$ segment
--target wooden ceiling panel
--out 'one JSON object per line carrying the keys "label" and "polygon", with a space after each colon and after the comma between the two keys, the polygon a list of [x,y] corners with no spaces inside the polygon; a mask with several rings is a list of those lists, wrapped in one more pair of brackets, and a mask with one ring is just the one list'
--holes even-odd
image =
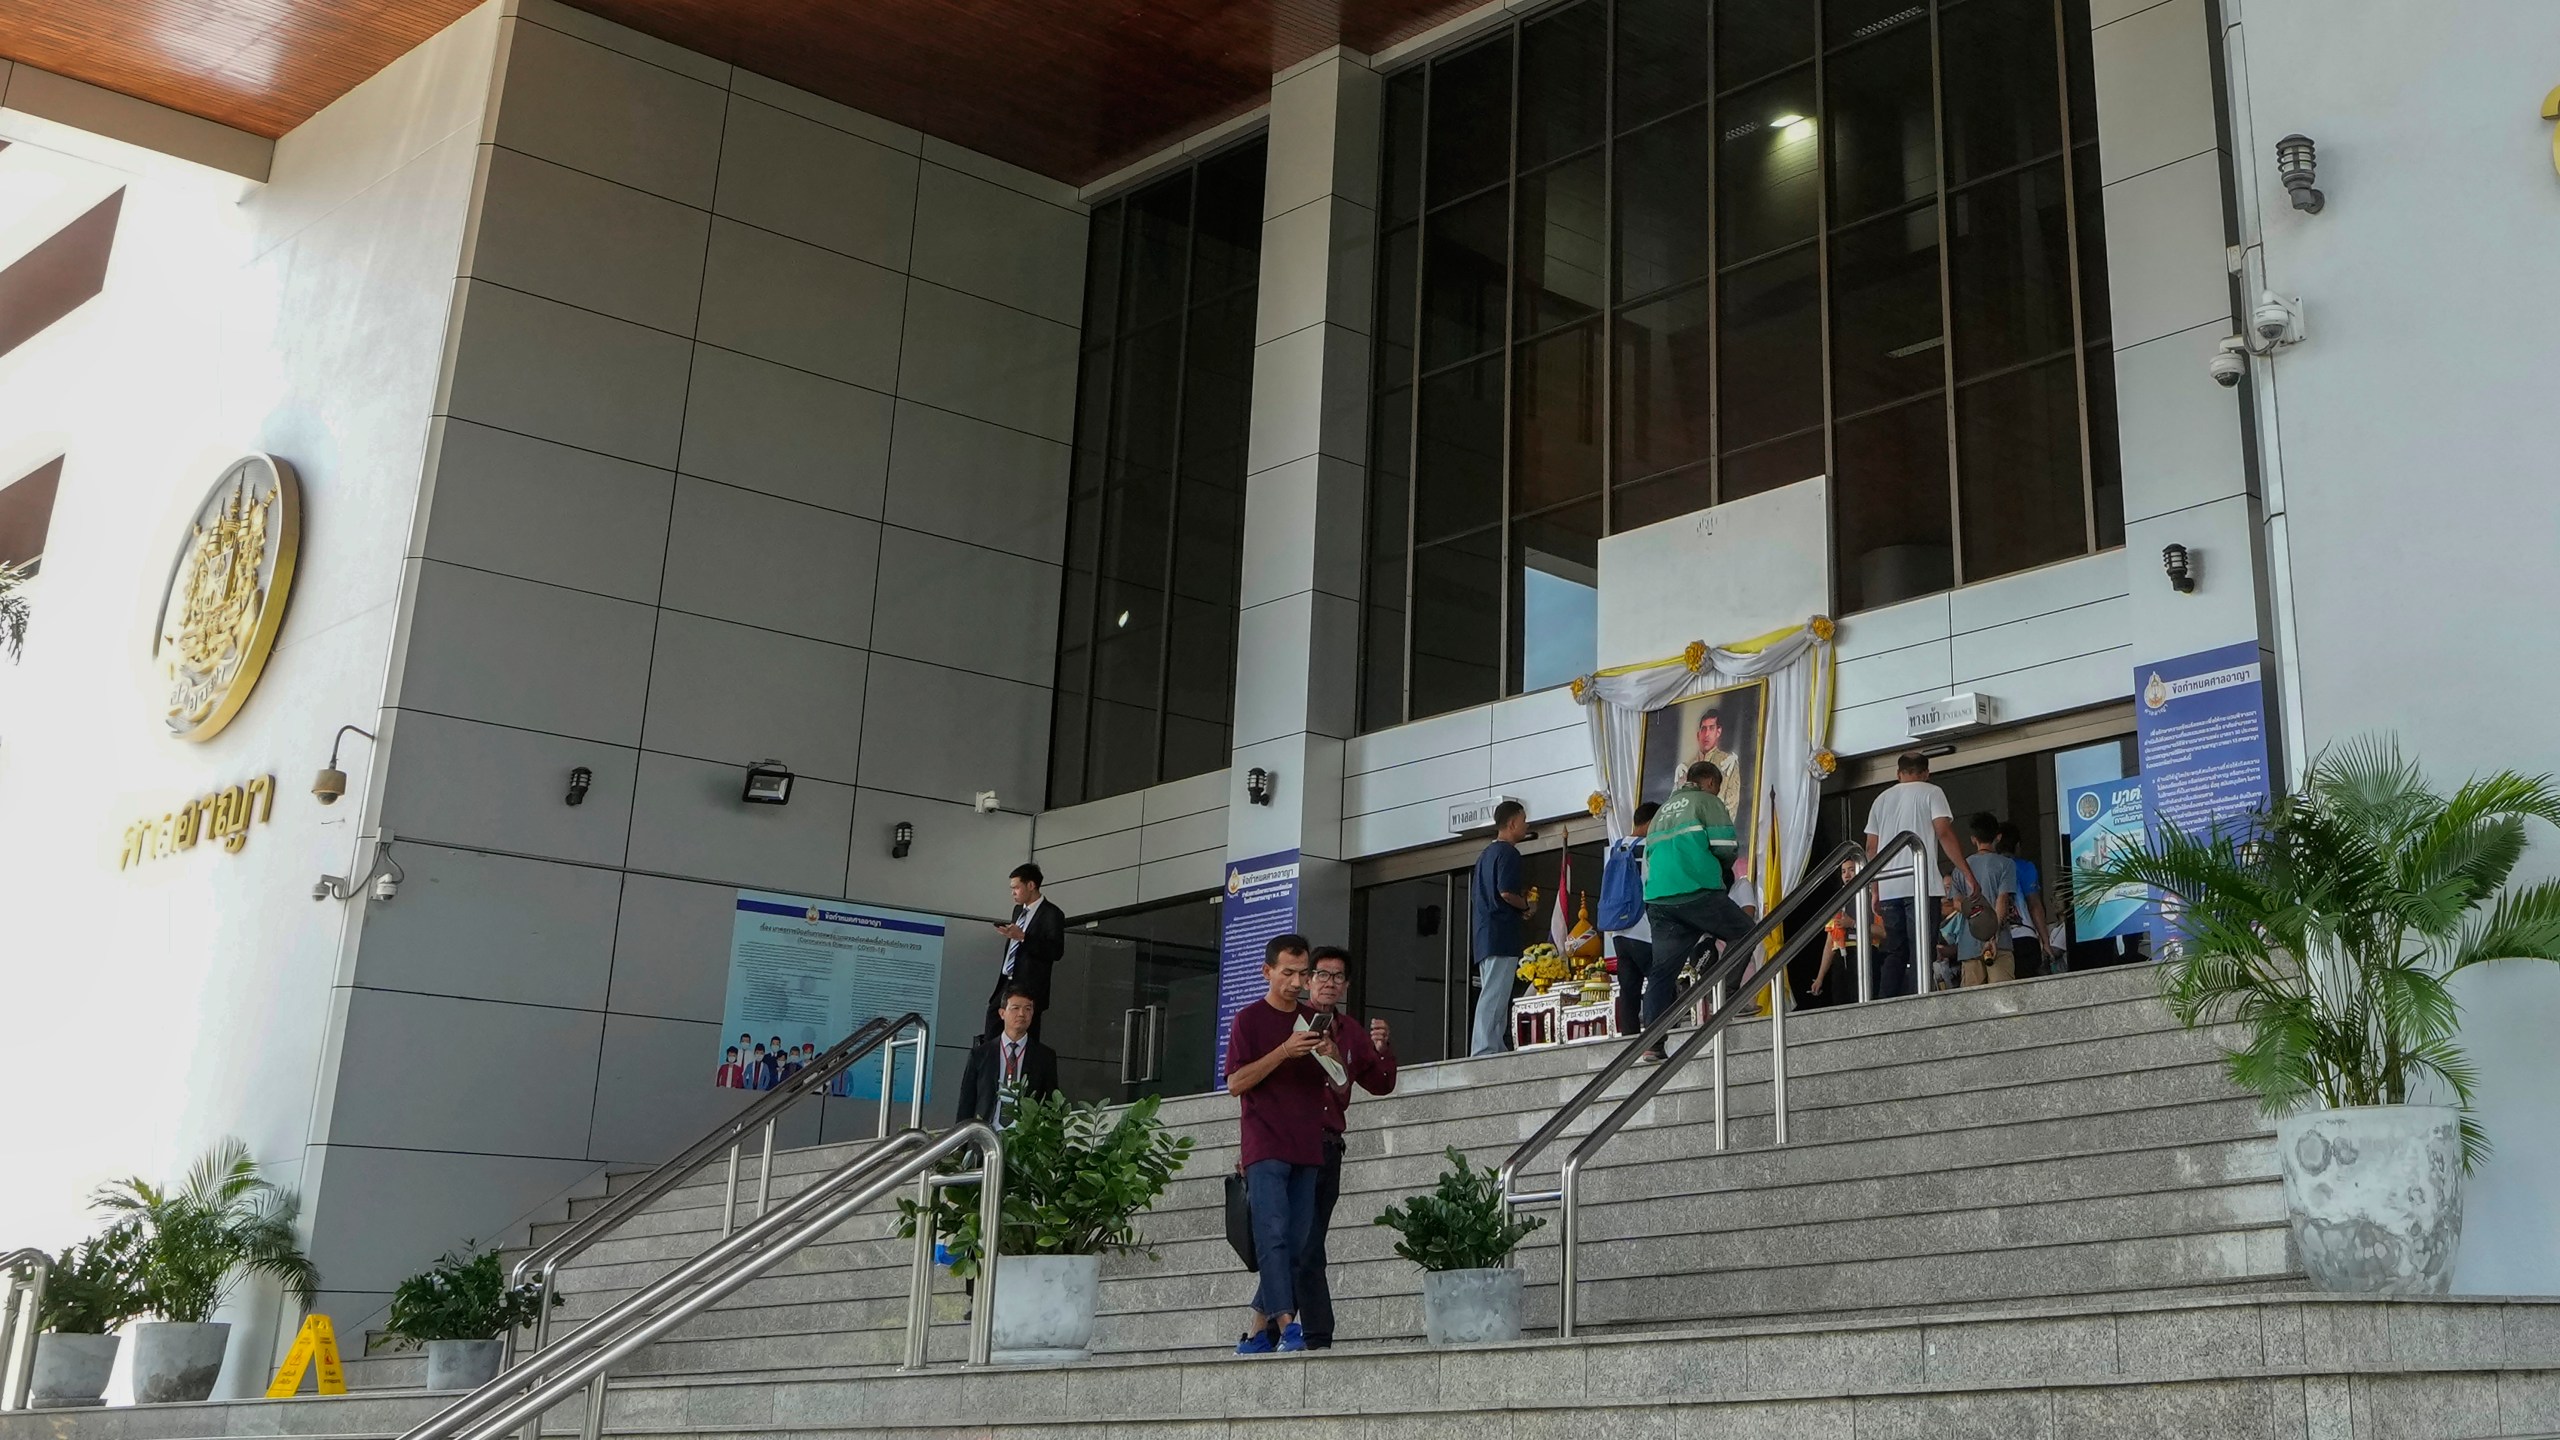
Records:
{"label": "wooden ceiling panel", "polygon": [[[577,0],[580,9],[1056,178],[1085,182],[1179,134],[1261,103],[1271,73],[1337,43],[1370,51],[1469,7],[1473,0]],[[270,137],[279,136],[471,9],[472,0],[22,0],[0,6],[0,55]]]}

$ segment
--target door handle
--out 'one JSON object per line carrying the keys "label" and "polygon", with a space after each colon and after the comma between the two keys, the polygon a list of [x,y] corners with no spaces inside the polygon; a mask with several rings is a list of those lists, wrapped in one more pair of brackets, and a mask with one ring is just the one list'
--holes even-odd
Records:
{"label": "door handle", "polygon": [[1165,1007],[1160,1004],[1145,1007],[1147,1022],[1147,1069],[1143,1079],[1151,1083],[1160,1079],[1160,1069],[1163,1057],[1163,1019]]}
{"label": "door handle", "polygon": [[1120,1082],[1125,1085],[1138,1083],[1140,1077],[1135,1074],[1136,1049],[1139,1027],[1136,1021],[1145,1014],[1143,1008],[1133,1007],[1124,1011],[1122,1045],[1120,1061]]}

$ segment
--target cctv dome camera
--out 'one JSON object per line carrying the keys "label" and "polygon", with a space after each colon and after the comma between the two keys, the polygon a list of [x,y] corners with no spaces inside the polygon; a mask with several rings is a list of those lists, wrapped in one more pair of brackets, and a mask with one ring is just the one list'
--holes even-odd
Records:
{"label": "cctv dome camera", "polygon": [[2225,337],[2217,352],[2209,363],[2209,373],[2216,384],[2226,389],[2237,387],[2247,375],[2247,364],[2243,344],[2238,336]]}
{"label": "cctv dome camera", "polygon": [[2291,336],[2294,325],[2294,314],[2273,292],[2262,292],[2260,302],[2252,313],[2252,328],[2262,341],[2272,344],[2286,342]]}
{"label": "cctv dome camera", "polygon": [[333,765],[319,771],[312,786],[312,793],[323,804],[333,804],[344,795],[347,787],[347,776]]}

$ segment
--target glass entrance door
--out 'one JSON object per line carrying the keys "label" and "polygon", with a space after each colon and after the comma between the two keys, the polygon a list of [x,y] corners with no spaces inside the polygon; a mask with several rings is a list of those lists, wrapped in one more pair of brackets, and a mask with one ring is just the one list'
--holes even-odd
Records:
{"label": "glass entrance door", "polygon": [[1061,1087],[1071,1099],[1120,1102],[1151,1094],[1181,1095],[1212,1089],[1217,1016],[1218,910],[1205,898],[1073,924],[1067,932],[1064,958],[1053,984],[1053,1001],[1043,1020],[1043,1039],[1059,1053]]}

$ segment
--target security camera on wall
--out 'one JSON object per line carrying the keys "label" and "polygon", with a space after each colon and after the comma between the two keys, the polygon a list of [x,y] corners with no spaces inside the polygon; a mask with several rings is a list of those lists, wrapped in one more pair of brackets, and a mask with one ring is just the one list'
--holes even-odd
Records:
{"label": "security camera on wall", "polygon": [[2245,344],[2241,337],[2235,335],[2224,338],[2209,364],[2209,373],[2217,385],[2227,389],[2237,387],[2246,376],[2248,369]]}

